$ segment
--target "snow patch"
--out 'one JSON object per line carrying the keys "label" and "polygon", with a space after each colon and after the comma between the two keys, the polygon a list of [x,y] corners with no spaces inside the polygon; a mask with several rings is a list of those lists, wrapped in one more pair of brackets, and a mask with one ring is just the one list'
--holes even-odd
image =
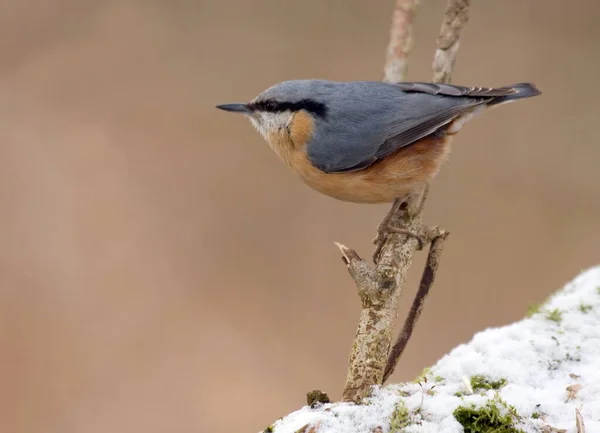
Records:
{"label": "snow patch", "polygon": [[600,266],[584,272],[554,295],[532,316],[511,325],[488,329],[475,335],[470,342],[459,346],[443,357],[425,373],[425,379],[417,383],[406,383],[375,388],[372,396],[362,405],[347,403],[328,403],[313,409],[307,406],[288,415],[271,426],[273,433],[372,433],[391,433],[391,421],[401,415],[402,433],[463,433],[463,427],[454,416],[456,408],[484,408],[489,401],[503,414],[514,412],[514,430],[529,433],[539,433],[545,425],[564,430],[568,433],[577,433],[575,409],[581,412],[587,433],[600,431]]}

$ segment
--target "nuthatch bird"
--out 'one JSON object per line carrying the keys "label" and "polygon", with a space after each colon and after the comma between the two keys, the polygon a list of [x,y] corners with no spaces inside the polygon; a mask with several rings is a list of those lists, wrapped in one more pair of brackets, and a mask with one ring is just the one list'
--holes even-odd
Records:
{"label": "nuthatch bird", "polygon": [[343,201],[359,203],[383,203],[405,198],[421,190],[435,177],[449,152],[451,138],[475,115],[491,107],[541,94],[533,84],[523,83],[497,88],[472,87],[418,82],[389,83],[372,81],[336,82],[321,80],[296,80],[279,83],[266,90],[248,103],[217,105],[218,109],[246,115],[279,157],[300,176],[303,181],[317,191]]}

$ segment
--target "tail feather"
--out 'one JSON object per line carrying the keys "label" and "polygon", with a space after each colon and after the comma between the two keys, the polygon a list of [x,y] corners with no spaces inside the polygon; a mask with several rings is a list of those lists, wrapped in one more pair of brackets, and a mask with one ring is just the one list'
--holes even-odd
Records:
{"label": "tail feather", "polygon": [[491,100],[487,105],[490,106],[515,101],[513,100],[528,98],[537,96],[541,94],[541,91],[532,83],[518,83],[513,85],[504,87],[505,89],[514,91],[512,93],[504,96],[500,96]]}

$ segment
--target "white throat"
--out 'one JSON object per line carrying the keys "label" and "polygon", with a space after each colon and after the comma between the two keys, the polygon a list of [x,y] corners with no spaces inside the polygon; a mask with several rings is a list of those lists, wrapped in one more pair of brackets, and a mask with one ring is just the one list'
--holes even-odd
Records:
{"label": "white throat", "polygon": [[291,111],[287,111],[272,113],[274,112],[257,111],[251,116],[249,116],[252,124],[261,134],[267,140],[269,134],[287,128],[290,124],[294,115]]}

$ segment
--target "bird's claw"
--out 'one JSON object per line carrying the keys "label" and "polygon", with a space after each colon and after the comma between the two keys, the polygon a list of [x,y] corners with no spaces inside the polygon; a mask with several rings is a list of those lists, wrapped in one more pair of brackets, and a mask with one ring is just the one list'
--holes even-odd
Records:
{"label": "bird's claw", "polygon": [[376,247],[373,257],[373,262],[378,263],[380,258],[381,252],[386,241],[390,233],[401,234],[415,238],[418,242],[417,250],[422,250],[429,240],[426,234],[420,233],[404,228],[392,226],[388,224],[387,225],[379,227],[377,236],[373,241]]}
{"label": "bird's claw", "polygon": [[385,241],[390,233],[401,234],[415,238],[418,242],[418,250],[422,250],[424,246],[427,242],[426,236],[424,235],[408,229],[400,227],[395,227],[389,224],[383,227],[379,227],[377,236],[372,243],[378,245]]}
{"label": "bird's claw", "polygon": [[386,238],[386,233],[388,234],[390,233],[401,234],[415,238],[418,242],[418,250],[422,250],[427,241],[424,236],[408,229],[390,226],[386,226],[388,227],[383,228],[384,233],[378,234],[378,238]]}

